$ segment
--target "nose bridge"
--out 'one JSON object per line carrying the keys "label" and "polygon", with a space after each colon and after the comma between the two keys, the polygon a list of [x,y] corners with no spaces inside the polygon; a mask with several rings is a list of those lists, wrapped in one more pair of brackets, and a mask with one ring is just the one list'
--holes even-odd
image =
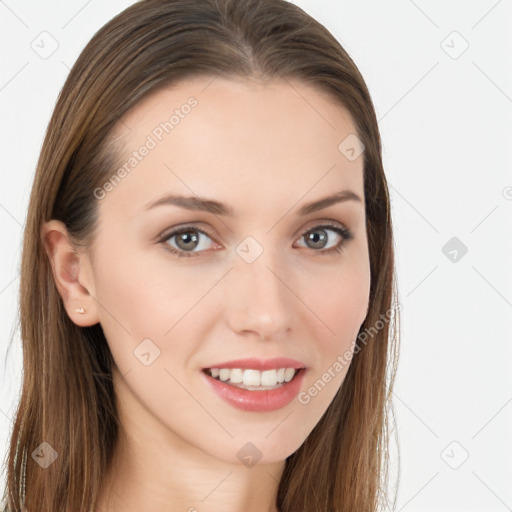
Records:
{"label": "nose bridge", "polygon": [[268,249],[264,249],[256,241],[249,238],[239,245],[234,260],[234,267],[231,274],[227,292],[230,296],[229,321],[233,330],[237,332],[246,331],[254,331],[264,338],[275,337],[291,327],[293,303],[293,295],[284,283],[287,282],[287,273],[283,272],[276,252]]}

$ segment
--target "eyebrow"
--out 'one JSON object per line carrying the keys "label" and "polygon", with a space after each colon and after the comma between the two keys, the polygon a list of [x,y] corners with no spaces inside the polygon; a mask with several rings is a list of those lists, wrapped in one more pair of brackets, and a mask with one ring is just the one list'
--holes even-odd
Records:
{"label": "eyebrow", "polygon": [[[232,217],[236,217],[236,212],[232,208],[225,204],[215,200],[193,196],[183,196],[172,194],[168,194],[152,201],[143,207],[143,211],[147,211],[156,207],[164,205],[174,205],[186,209],[196,211],[203,211],[217,215]],[[326,208],[337,203],[348,201],[354,201],[363,203],[362,199],[353,191],[346,189],[334,194],[305,204],[298,210],[297,215],[304,216]]]}

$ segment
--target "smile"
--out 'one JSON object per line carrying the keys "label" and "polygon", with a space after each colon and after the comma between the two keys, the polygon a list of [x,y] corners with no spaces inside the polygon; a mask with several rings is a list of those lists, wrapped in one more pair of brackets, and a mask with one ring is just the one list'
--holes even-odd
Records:
{"label": "smile", "polygon": [[291,381],[298,370],[294,368],[279,368],[262,371],[254,369],[228,368],[212,368],[206,370],[213,378],[242,389],[255,390],[264,390],[275,389]]}
{"label": "smile", "polygon": [[202,370],[201,373],[214,393],[231,406],[245,411],[262,412],[267,412],[283,408],[295,399],[301,389],[306,369],[282,368],[262,371],[251,369],[242,370],[237,368],[227,369],[212,368]]}

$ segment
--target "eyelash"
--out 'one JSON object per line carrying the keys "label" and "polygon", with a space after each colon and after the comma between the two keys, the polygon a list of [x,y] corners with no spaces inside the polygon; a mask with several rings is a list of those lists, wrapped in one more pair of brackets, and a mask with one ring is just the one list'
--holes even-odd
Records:
{"label": "eyelash", "polygon": [[[163,244],[164,249],[177,256],[180,258],[193,258],[205,251],[189,251],[191,252],[177,250],[166,243],[172,238],[178,235],[192,231],[205,235],[213,240],[213,237],[208,232],[193,226],[185,226],[167,234],[158,240],[158,243]],[[341,253],[345,246],[353,237],[352,233],[349,229],[340,227],[332,224],[320,224],[308,229],[301,234],[299,238],[300,239],[305,235],[319,229],[327,228],[339,234],[342,239],[336,246],[326,250],[319,249],[318,251],[311,249],[313,251],[325,255],[336,253]]]}
{"label": "eyelash", "polygon": [[[317,252],[323,255],[328,255],[334,253],[341,253],[347,243],[353,239],[353,234],[349,229],[331,224],[322,224],[306,230],[300,235],[299,240],[307,234],[314,231],[326,228],[335,232],[343,238],[336,246],[326,250],[317,250],[311,249],[312,251]],[[169,233],[160,238],[157,242],[163,244],[165,250],[179,257],[195,257],[205,251],[186,251],[178,250],[165,243],[175,236],[184,233],[192,231],[206,235],[211,239],[214,239],[208,232],[193,226],[185,226]]]}

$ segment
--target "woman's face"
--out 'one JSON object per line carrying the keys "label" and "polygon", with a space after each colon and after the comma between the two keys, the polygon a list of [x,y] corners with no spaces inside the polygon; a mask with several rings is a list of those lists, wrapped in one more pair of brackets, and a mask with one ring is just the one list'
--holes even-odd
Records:
{"label": "woman's face", "polygon": [[[354,342],[368,309],[370,276],[363,187],[363,158],[354,135],[356,129],[347,111],[311,87],[298,82],[194,78],[146,98],[121,119],[116,132],[123,147],[118,166],[95,193],[100,221],[84,283],[94,299],[97,314],[115,361],[116,388],[124,422],[147,435],[148,442],[170,442],[174,446],[191,448],[227,462],[248,464],[281,461],[298,449],[322,416],[346,377]],[[240,390],[240,384],[255,385],[258,379],[276,390]],[[206,374],[210,368],[224,368],[216,380]],[[318,202],[345,191],[342,200]],[[187,198],[165,201],[168,196]],[[269,361],[286,357],[293,361]],[[256,359],[240,364],[239,359]]]}

